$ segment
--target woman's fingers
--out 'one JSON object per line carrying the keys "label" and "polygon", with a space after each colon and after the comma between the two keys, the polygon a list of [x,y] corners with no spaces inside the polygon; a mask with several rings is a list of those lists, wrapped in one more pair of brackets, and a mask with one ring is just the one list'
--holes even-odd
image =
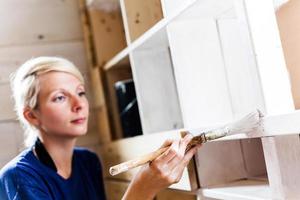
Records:
{"label": "woman's fingers", "polygon": [[[172,160],[174,156],[176,156],[177,153],[179,148],[179,142],[181,142],[177,140],[173,140],[171,144],[171,145],[168,150],[167,150],[157,158],[153,161],[155,162],[162,165],[166,164],[171,160]],[[165,144],[167,144],[166,142]]]}
{"label": "woman's fingers", "polygon": [[174,157],[170,160],[168,164],[169,168],[173,170],[181,161],[185,156],[185,154],[186,148],[188,144],[192,139],[193,138],[192,135],[189,134],[187,135],[183,138],[180,141],[179,147],[178,151]]}
{"label": "woman's fingers", "polygon": [[177,164],[175,168],[174,168],[172,173],[176,178],[175,177],[175,182],[177,182],[181,179],[184,169],[200,147],[202,145],[198,145],[192,148],[186,153],[184,157],[181,161],[181,162]]}

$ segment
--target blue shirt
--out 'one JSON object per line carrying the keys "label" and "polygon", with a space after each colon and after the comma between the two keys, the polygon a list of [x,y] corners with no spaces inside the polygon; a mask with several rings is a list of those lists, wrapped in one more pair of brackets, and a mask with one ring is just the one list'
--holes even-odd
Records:
{"label": "blue shirt", "polygon": [[61,176],[54,170],[45,165],[38,160],[34,154],[31,148],[24,151],[0,170],[0,200],[41,200],[45,199],[50,200],[105,200],[105,196],[102,173],[102,169],[97,155],[83,148],[75,148],[72,161],[72,174],[67,180]]}

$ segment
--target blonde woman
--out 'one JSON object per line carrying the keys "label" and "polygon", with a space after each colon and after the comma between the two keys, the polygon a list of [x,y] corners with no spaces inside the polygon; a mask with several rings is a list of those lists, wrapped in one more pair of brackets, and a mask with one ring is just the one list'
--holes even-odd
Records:
{"label": "blonde woman", "polygon": [[[106,199],[105,195],[102,177],[102,170],[100,162],[95,154],[85,149],[75,147],[76,139],[87,132],[87,127],[89,111],[89,105],[85,95],[84,80],[78,69],[68,60],[56,57],[38,57],[25,62],[16,72],[12,80],[12,87],[17,115],[25,131],[28,148],[0,170],[0,200],[13,199],[31,200],[38,199],[62,199],[66,200],[87,199]],[[138,200],[145,200],[152,199],[161,190],[176,182],[181,178],[183,170],[196,151],[196,147],[185,153],[187,143],[191,140],[191,136],[188,135],[179,141],[166,141],[164,146],[169,146],[169,150],[156,159],[149,165],[145,165],[134,178],[124,195],[123,199]]]}

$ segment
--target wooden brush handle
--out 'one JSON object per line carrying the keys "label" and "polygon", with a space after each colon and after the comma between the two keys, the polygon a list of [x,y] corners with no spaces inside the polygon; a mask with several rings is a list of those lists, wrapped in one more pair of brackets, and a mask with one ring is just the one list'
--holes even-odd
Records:
{"label": "wooden brush handle", "polygon": [[[160,155],[166,151],[169,147],[170,146],[162,148],[142,156],[138,158],[127,161],[111,167],[109,170],[110,174],[113,175],[113,176],[118,174],[129,170],[134,168],[145,164],[152,161],[158,157]],[[186,148],[186,152],[188,151],[196,145],[199,144],[206,142],[205,138],[205,134],[200,134],[200,135],[193,138],[187,146]],[[189,133],[185,131],[183,131],[182,130],[181,135],[183,138],[184,136]]]}
{"label": "wooden brush handle", "polygon": [[126,171],[142,165],[152,161],[153,160],[166,151],[170,147],[163,147],[165,148],[161,148],[155,151],[142,156],[138,158],[127,161],[117,165],[113,166],[109,169],[110,174],[113,175],[113,176]]}

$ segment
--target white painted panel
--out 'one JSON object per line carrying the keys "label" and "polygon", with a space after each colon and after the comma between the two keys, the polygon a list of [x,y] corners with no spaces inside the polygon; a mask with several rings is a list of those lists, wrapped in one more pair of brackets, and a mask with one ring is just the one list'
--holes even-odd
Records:
{"label": "white painted panel", "polygon": [[175,22],[168,26],[169,39],[178,91],[183,116],[184,126],[187,128],[194,128],[202,126],[209,126],[210,124],[223,123],[232,120],[232,115],[231,102],[227,85],[224,66],[223,59],[220,47],[216,24],[214,20],[190,20],[182,22],[184,21]]}
{"label": "white painted panel", "polygon": [[26,44],[39,43],[47,41],[52,41],[73,40],[82,38],[82,33],[79,14],[78,1],[72,0],[50,0],[52,1],[44,0],[26,0],[28,1],[10,0],[8,1],[2,0],[0,2],[0,22],[1,26],[0,39],[0,45],[13,45]]}
{"label": "white painted panel", "polygon": [[147,50],[139,49],[135,50],[131,55],[131,63],[138,101],[143,133],[148,133],[157,132],[165,130],[169,130],[182,127],[182,122],[174,78],[170,59],[169,50],[165,47],[157,47],[159,48],[145,49]]}
{"label": "white painted panel", "polygon": [[294,110],[294,105],[291,92],[291,88],[287,71],[284,60],[282,48],[273,7],[273,0],[267,0],[262,1],[258,0],[237,0],[236,3],[239,19],[239,25],[245,32],[245,34],[249,34],[252,42],[253,55],[255,55],[257,66],[259,73],[265,104],[265,112],[269,114],[278,114]]}
{"label": "white painted panel", "polygon": [[[233,17],[235,15],[233,11],[233,0],[200,0],[202,1],[197,1],[192,7],[186,10],[183,14],[179,16],[176,20],[180,20],[195,19],[195,18],[202,19],[209,19],[218,18],[222,17],[227,16]],[[162,0],[163,12],[165,16],[168,16],[184,4],[184,1],[180,0]]]}
{"label": "white painted panel", "polygon": [[[217,22],[219,33],[226,70],[226,75],[231,99],[233,114],[236,119],[256,109],[264,110],[264,104],[260,81],[256,66],[255,59],[249,47],[249,42],[247,36],[241,32],[237,19],[221,19]],[[248,178],[266,173],[266,170],[263,153],[262,146],[260,139],[253,139],[249,140],[241,140],[242,150],[244,157],[245,164]]]}

